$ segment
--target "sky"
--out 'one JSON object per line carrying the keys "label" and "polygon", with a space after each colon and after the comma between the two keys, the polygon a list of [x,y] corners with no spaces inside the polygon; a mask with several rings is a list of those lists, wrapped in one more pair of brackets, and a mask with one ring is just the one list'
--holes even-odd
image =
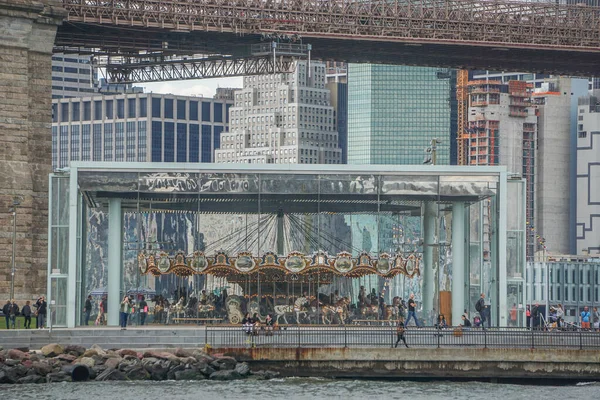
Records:
{"label": "sky", "polygon": [[192,96],[203,97],[212,97],[215,95],[217,87],[230,87],[241,88],[243,79],[242,77],[237,77],[233,78],[225,78],[203,79],[181,81],[161,82],[138,84],[133,85],[144,87],[146,92]]}

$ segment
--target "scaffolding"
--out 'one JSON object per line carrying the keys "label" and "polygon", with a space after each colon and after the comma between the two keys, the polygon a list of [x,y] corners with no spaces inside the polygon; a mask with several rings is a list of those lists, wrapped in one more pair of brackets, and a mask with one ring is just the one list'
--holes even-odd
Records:
{"label": "scaffolding", "polygon": [[468,94],[467,87],[469,76],[469,72],[466,70],[457,70],[457,111],[458,115],[457,120],[457,139],[458,161],[458,165],[467,165],[466,159],[467,147],[467,134],[466,130],[467,126],[468,106]]}

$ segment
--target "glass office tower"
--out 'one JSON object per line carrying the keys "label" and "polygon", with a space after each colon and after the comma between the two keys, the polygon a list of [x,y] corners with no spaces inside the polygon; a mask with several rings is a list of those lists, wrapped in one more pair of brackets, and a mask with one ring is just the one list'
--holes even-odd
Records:
{"label": "glass office tower", "polygon": [[437,164],[455,164],[451,147],[455,147],[456,137],[456,119],[451,117],[456,109],[456,71],[439,68],[365,64],[349,64],[348,76],[348,164],[422,164],[425,156],[425,148],[429,147],[432,139],[437,138],[441,142],[437,147]]}

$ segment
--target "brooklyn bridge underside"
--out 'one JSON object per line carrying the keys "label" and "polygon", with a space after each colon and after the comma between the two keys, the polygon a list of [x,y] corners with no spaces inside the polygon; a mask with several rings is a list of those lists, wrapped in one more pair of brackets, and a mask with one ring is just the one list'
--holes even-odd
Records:
{"label": "brooklyn bridge underside", "polygon": [[262,0],[148,1],[62,0],[69,14],[67,20],[59,30],[55,44],[55,51],[83,52],[92,49],[103,54],[134,56],[139,53],[156,52],[167,56],[196,54],[238,56],[247,55],[250,44],[258,43],[268,35],[291,36],[313,45],[313,57],[326,60],[432,66],[471,69],[516,70],[575,75],[596,75],[600,64],[600,8],[594,6],[533,2],[442,0],[424,2],[415,0],[389,1],[311,0],[307,1],[289,0],[267,1]]}

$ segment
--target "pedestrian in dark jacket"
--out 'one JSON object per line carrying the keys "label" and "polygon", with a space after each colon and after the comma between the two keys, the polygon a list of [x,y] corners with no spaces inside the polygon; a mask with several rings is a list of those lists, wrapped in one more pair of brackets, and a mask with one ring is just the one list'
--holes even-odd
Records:
{"label": "pedestrian in dark jacket", "polygon": [[10,318],[11,304],[10,300],[7,300],[6,304],[4,305],[2,310],[5,317],[6,323],[6,329],[10,329]]}
{"label": "pedestrian in dark jacket", "polygon": [[9,311],[10,315],[10,319],[11,325],[13,329],[16,329],[16,318],[19,314],[19,307],[16,303],[14,299],[13,298],[12,303]]}
{"label": "pedestrian in dark jacket", "polygon": [[31,310],[30,301],[26,301],[26,304],[21,311],[23,316],[24,316],[24,328],[26,329],[30,329],[31,321],[31,316],[32,312]]}

